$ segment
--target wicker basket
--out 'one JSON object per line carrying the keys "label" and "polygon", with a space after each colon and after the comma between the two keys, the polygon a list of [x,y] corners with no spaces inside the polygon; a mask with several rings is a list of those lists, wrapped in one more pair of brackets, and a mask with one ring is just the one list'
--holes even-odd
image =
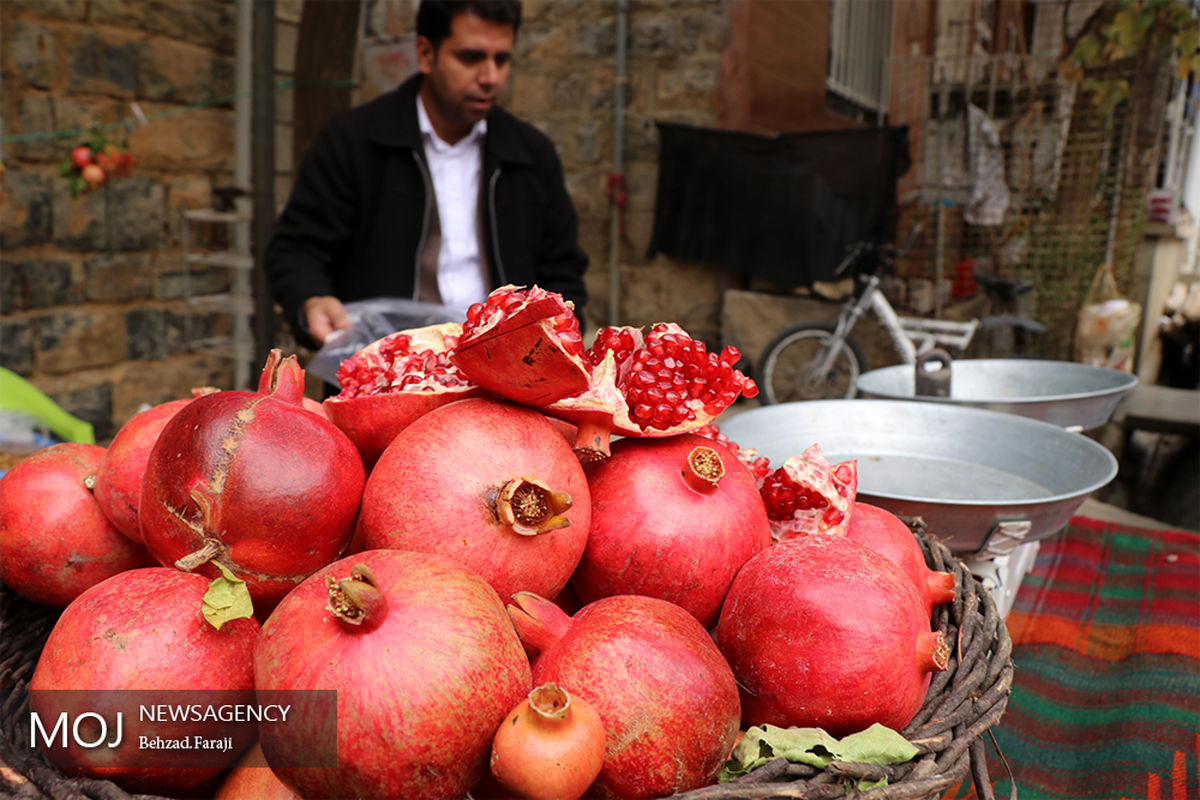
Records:
{"label": "wicker basket", "polygon": [[[924,535],[919,536],[930,568],[956,574],[956,601],[936,610],[934,621],[952,647],[948,669],[934,676],[924,705],[903,733],[922,753],[906,765],[886,766],[832,762],[824,771],[778,759],[736,780],[677,795],[676,800],[787,798],[795,800],[832,800],[852,796],[872,800],[933,800],[971,775],[980,798],[993,798],[985,761],[983,735],[998,722],[1006,707],[1012,679],[1011,639],[988,593],[944,545]],[[23,798],[53,798],[57,800],[157,800],[148,795],[130,795],[109,781],[66,777],[26,745],[30,740],[27,686],[42,647],[60,610],[23,601],[0,585],[0,727],[0,792]],[[846,788],[852,778],[878,779],[886,775],[889,785],[859,795]],[[909,523],[923,533],[921,521]]]}

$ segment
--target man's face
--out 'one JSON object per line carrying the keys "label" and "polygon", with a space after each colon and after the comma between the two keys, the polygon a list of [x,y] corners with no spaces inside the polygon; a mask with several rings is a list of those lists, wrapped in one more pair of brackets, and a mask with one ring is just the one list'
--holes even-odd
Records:
{"label": "man's face", "polygon": [[497,101],[509,77],[515,36],[511,25],[489,22],[469,11],[453,16],[450,36],[444,40],[436,51],[428,38],[418,36],[417,45],[418,65],[425,78],[420,92],[435,128],[442,138],[452,143],[463,136],[475,122],[483,119]]}

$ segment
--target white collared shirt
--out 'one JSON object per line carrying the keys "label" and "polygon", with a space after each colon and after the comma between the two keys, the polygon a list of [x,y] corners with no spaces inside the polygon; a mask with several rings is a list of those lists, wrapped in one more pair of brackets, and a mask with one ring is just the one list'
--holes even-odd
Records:
{"label": "white collared shirt", "polygon": [[438,288],[443,304],[464,313],[471,304],[483,301],[488,296],[488,287],[480,259],[478,222],[483,139],[486,134],[486,120],[479,121],[464,138],[451,146],[436,134],[422,101],[418,96],[417,101],[418,119],[437,203],[441,234],[441,244],[438,257]]}

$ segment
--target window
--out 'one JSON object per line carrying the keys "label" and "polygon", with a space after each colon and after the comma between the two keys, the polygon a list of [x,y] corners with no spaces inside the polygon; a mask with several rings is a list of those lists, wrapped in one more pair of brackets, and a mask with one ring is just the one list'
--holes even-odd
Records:
{"label": "window", "polygon": [[888,79],[887,68],[891,52],[892,26],[892,0],[831,0],[830,44],[826,83],[828,108],[862,121],[882,122],[888,106]]}

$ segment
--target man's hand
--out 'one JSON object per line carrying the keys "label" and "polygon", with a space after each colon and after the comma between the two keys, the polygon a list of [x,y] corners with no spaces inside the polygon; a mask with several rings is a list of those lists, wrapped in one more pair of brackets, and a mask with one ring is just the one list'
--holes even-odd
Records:
{"label": "man's hand", "polygon": [[336,330],[347,328],[351,325],[349,316],[343,304],[337,298],[330,296],[315,296],[307,299],[304,304],[303,309],[309,334],[319,344],[323,344],[328,336]]}

